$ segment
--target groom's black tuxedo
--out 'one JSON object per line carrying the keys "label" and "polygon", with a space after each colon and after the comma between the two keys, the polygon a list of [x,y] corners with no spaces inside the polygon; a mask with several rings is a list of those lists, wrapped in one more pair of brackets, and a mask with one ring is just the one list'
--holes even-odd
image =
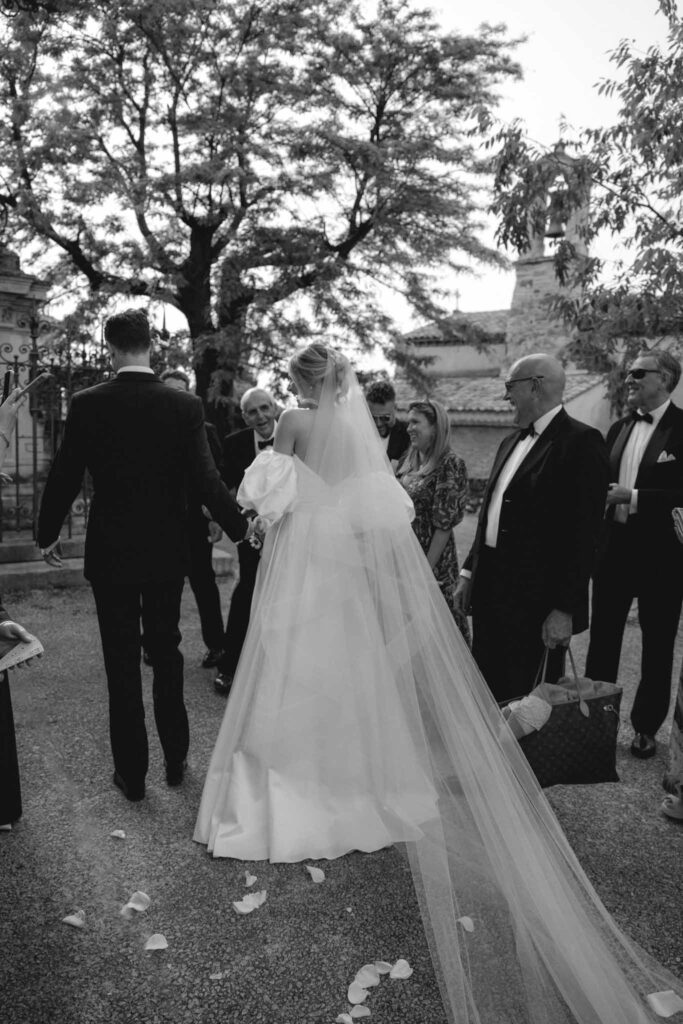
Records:
{"label": "groom's black tuxedo", "polygon": [[[614,521],[614,506],[608,507],[593,586],[593,613],[586,671],[588,677],[616,681],[624,629],[632,598],[637,597],[639,622],[642,634],[641,679],[631,713],[631,720],[636,732],[654,736],[666,717],[670,700],[674,645],[683,597],[683,547],[676,538],[671,513],[672,508],[683,506],[683,411],[671,403],[654,428],[640,460],[634,486],[638,492],[637,511],[624,522]],[[619,481],[620,466],[633,425],[632,417],[624,417],[612,425],[607,436],[610,459],[610,480]]]}
{"label": "groom's black tuxedo", "polygon": [[167,764],[182,765],[190,741],[183,697],[183,659],[178,649],[180,602],[185,574],[189,571],[188,497],[191,488],[235,542],[245,535],[248,524],[220,478],[208,446],[201,400],[189,394],[168,387],[149,372],[123,370],[112,380],[76,394],[71,403],[60,448],[51,467],[42,498],[38,527],[38,544],[44,549],[57,539],[65,516],[79,491],[86,469],[92,477],[94,494],[88,520],[84,572],[94,590],[110,696],[110,729],[115,769],[132,790],[142,787],[147,769],[147,741],[142,700],[140,666],[141,651],[140,618],[144,627],[145,647],[153,663],[155,719]]}
{"label": "groom's black tuxedo", "polygon": [[503,493],[496,548],[484,545],[489,505],[499,475],[520,438],[519,430],[504,439],[497,453],[483,499],[474,544],[462,568],[472,573],[471,606],[473,621],[473,654],[495,698],[502,701],[530,691],[542,654],[542,623],[553,609],[571,614],[573,633],[584,631],[588,624],[588,587],[598,540],[608,481],[608,463],[604,440],[598,431],[572,418],[562,409],[557,413],[528,452]]}

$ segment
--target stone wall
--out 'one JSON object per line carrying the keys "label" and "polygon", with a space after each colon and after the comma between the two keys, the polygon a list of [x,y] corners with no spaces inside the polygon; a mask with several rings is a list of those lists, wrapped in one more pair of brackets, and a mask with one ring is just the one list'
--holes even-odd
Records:
{"label": "stone wall", "polygon": [[562,321],[551,318],[547,307],[548,299],[562,291],[556,279],[553,256],[524,257],[516,262],[516,279],[507,328],[507,347],[508,365],[524,355],[537,351],[557,355],[570,339],[570,335]]}

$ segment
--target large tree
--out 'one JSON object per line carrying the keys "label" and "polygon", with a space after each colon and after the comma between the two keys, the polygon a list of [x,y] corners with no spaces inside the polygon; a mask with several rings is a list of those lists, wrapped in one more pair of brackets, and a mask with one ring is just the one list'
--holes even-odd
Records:
{"label": "large tree", "polygon": [[494,211],[500,216],[499,240],[522,253],[529,247],[529,226],[541,232],[549,212],[548,191],[555,192],[555,211],[562,210],[565,220],[591,198],[581,232],[586,247],[605,234],[613,238],[616,248],[608,259],[582,254],[566,239],[556,248],[555,261],[558,280],[572,287],[554,301],[555,312],[573,328],[576,336],[569,353],[584,365],[608,373],[616,406],[620,404],[623,367],[646,338],[649,345],[666,336],[683,336],[683,21],[677,12],[675,0],[660,0],[661,15],[668,19],[667,45],[653,46],[644,54],[633,41],[621,41],[611,56],[619,77],[599,83],[597,91],[619,98],[619,117],[612,126],[579,132],[547,152],[526,140],[524,125],[518,121],[496,134]]}
{"label": "large tree", "polygon": [[379,0],[375,14],[353,0],[104,0],[84,16],[82,4],[63,1],[46,11],[4,18],[5,47],[0,60],[0,196],[18,242],[32,241],[56,286],[87,287],[90,303],[121,295],[145,296],[173,304],[184,314],[196,349],[199,390],[205,395],[211,383],[230,383],[240,367],[277,363],[294,342],[319,331],[368,345],[391,338],[392,319],[378,297],[378,288],[395,288],[426,318],[442,315],[435,272],[461,272],[475,262],[501,263],[501,257],[478,240],[484,166],[474,150],[473,119],[495,106],[498,83],[519,73],[502,27],[484,27],[472,37],[442,32],[430,13],[401,0]]}

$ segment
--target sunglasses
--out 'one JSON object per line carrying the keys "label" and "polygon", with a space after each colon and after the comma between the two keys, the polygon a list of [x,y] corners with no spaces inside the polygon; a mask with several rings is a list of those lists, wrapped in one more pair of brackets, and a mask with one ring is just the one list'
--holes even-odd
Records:
{"label": "sunglasses", "polygon": [[544,379],[542,375],[535,375],[526,377],[510,379],[504,381],[504,386],[505,392],[507,395],[515,384],[526,381],[532,381]]}
{"label": "sunglasses", "polygon": [[655,369],[635,368],[631,368],[627,373],[627,380],[629,377],[635,380],[642,380],[647,373],[659,373],[659,370]]}

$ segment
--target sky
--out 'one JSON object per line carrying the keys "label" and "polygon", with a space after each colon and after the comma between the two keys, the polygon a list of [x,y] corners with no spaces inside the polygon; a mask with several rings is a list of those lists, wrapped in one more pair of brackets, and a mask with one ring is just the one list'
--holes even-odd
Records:
{"label": "sky", "polygon": [[[442,26],[460,33],[474,31],[481,23],[506,24],[510,38],[529,37],[517,48],[516,57],[523,68],[524,80],[505,84],[497,116],[506,122],[518,117],[526,124],[528,138],[549,148],[557,140],[561,117],[576,128],[607,125],[615,120],[619,101],[599,96],[595,86],[601,79],[618,77],[619,72],[609,59],[609,54],[623,38],[631,39],[643,53],[653,44],[665,42],[667,22],[658,11],[656,0],[553,0],[478,0],[470,4],[449,0],[433,0],[431,5],[415,0],[416,6],[431,6]],[[466,311],[505,309],[510,306],[514,281],[514,273],[484,270],[479,278],[462,278],[453,283],[454,307]],[[415,326],[406,310],[407,327]],[[493,245],[493,233],[484,240]]]}

